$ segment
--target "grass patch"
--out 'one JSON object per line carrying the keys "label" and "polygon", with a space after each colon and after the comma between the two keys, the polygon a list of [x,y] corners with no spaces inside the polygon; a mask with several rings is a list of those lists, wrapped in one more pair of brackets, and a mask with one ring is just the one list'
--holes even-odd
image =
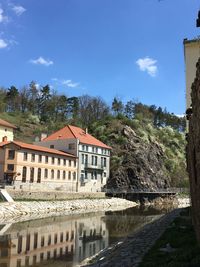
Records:
{"label": "grass patch", "polygon": [[[145,256],[142,262],[139,267],[195,267],[200,267],[200,249],[197,243],[194,230],[192,224],[190,213],[190,209],[186,208],[181,212],[180,217],[176,218],[167,229],[160,239],[156,243]],[[165,248],[168,243],[175,250],[172,252],[164,252],[160,251],[160,248]]]}

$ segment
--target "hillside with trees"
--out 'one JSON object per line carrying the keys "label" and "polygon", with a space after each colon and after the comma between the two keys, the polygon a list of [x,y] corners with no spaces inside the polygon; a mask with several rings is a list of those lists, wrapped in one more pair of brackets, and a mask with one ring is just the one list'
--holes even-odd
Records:
{"label": "hillside with trees", "polygon": [[164,109],[153,105],[149,106],[133,100],[130,100],[124,103],[115,96],[110,107],[101,97],[95,97],[87,95],[83,95],[78,97],[69,97],[51,90],[49,85],[38,87],[35,82],[31,82],[29,86],[25,86],[19,89],[14,86],[7,88],[0,88],[0,118],[5,119],[19,127],[15,135],[16,139],[31,143],[43,133],[49,134],[67,124],[75,125],[84,128],[88,128],[89,132],[104,142],[112,147],[111,170],[111,177],[108,182],[108,186],[113,187],[136,188],[151,188],[175,186],[186,186],[188,182],[185,164],[185,118],[180,118]]}

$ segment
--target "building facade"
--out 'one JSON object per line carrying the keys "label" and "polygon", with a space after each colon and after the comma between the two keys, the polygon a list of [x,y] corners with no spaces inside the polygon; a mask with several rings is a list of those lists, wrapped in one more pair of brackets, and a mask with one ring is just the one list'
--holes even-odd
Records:
{"label": "building facade", "polygon": [[186,85],[186,107],[189,108],[191,104],[191,89],[192,83],[193,83],[196,76],[196,65],[200,56],[200,39],[196,39],[190,40],[184,39],[184,48],[185,66]]}
{"label": "building facade", "polygon": [[67,125],[67,126],[56,132],[47,137],[39,142],[36,142],[35,144],[49,148],[53,148],[67,152],[72,154],[79,159],[78,168],[78,191],[83,192],[96,192],[101,191],[106,184],[108,178],[110,173],[110,154],[111,148],[88,133],[87,131],[75,126]]}
{"label": "building facade", "polygon": [[14,133],[13,132],[15,128],[16,130],[16,126],[13,125],[9,123],[8,122],[1,119],[0,120],[0,142],[7,141],[13,141],[14,137]]}
{"label": "building facade", "polygon": [[14,142],[4,142],[0,143],[0,182],[8,184],[13,185],[20,188],[27,189],[49,189],[66,190],[71,192],[75,192],[78,190],[77,169],[78,165],[77,158],[70,154],[60,151],[43,147],[28,144],[20,142],[12,141]]}

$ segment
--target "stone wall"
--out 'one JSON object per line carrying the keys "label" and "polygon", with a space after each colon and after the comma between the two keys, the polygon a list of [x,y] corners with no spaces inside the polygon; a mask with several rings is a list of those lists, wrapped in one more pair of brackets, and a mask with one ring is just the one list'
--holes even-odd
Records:
{"label": "stone wall", "polygon": [[101,192],[91,193],[85,192],[87,193],[74,192],[72,193],[64,191],[53,191],[29,190],[20,190],[14,189],[7,187],[6,189],[10,195],[11,195],[14,200],[65,200],[84,199],[100,199],[105,198],[105,193]]}
{"label": "stone wall", "polygon": [[195,81],[192,85],[191,97],[192,103],[192,108],[187,109],[186,113],[189,120],[189,132],[187,135],[188,144],[186,149],[187,153],[187,168],[189,173],[190,183],[191,198],[192,210],[193,222],[198,240],[200,244],[200,58],[197,64],[197,69]]}
{"label": "stone wall", "polygon": [[11,223],[19,221],[23,221],[41,218],[62,215],[66,215],[78,213],[83,213],[101,211],[122,209],[136,206],[137,204],[133,202],[122,199],[113,198],[111,199],[86,199],[62,201],[34,201],[26,202],[0,203],[0,219],[1,223]]}

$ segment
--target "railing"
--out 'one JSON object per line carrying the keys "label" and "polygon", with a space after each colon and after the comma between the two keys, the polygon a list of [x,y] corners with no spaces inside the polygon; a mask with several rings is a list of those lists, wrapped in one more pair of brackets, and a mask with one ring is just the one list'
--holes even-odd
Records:
{"label": "railing", "polygon": [[113,194],[120,194],[137,193],[146,193],[153,194],[176,193],[189,193],[189,189],[185,188],[177,188],[157,189],[145,189],[141,190],[137,189],[118,189],[113,188],[109,189],[103,189],[103,192]]}
{"label": "railing", "polygon": [[85,163],[85,168],[91,169],[95,169],[98,170],[96,169],[100,170],[104,170],[104,167],[101,165],[92,165],[94,164]]}

